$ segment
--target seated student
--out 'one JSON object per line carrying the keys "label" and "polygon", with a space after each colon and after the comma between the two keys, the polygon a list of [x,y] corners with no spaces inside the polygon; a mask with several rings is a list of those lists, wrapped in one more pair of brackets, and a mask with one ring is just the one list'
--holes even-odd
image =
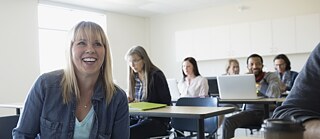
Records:
{"label": "seated student", "polygon": [[[227,64],[226,67],[226,73],[222,75],[238,75],[240,71],[239,63],[237,59],[229,59]],[[219,104],[219,106],[226,107],[235,107],[236,110],[240,110],[241,106],[239,103],[239,105],[235,104]],[[223,118],[224,120],[224,115],[220,115],[219,118],[219,126],[221,125]]]}
{"label": "seated student", "polygon": [[[166,78],[162,71],[152,63],[144,48],[140,46],[135,46],[128,50],[125,58],[128,63],[129,67],[128,80],[128,99],[129,103],[139,102],[141,101],[157,103],[171,105],[171,97],[168,86]],[[167,133],[168,125],[169,127],[170,118],[166,118],[144,117],[139,116],[137,117],[133,117],[130,122],[130,139],[142,139],[150,137],[155,136],[163,135]]]}
{"label": "seated student", "polygon": [[70,32],[69,43],[67,49],[67,67],[62,70],[57,70],[40,75],[30,90],[26,99],[23,110],[16,128],[14,128],[12,134],[14,139],[27,139],[42,138],[47,139],[51,138],[64,139],[102,138],[125,139],[129,139],[129,117],[128,104],[125,92],[116,85],[113,81],[112,74],[111,53],[107,38],[102,28],[97,24],[92,22],[82,21],[77,24]]}
{"label": "seated student", "polygon": [[[239,63],[237,59],[229,59],[226,67],[226,73],[222,75],[238,75],[240,71]],[[235,107],[238,111],[239,109],[241,106],[242,105],[233,104],[219,104],[219,106],[230,107],[228,106]]]}
{"label": "seated student", "polygon": [[197,64],[196,60],[192,57],[188,57],[186,58],[185,58],[182,64],[182,72],[183,78],[179,81],[178,86],[179,91],[180,93],[180,97],[204,97],[208,96],[209,87],[208,84],[208,80],[200,75]]}
{"label": "seated student", "polygon": [[229,59],[226,67],[226,73],[223,75],[234,75],[239,74],[240,70],[239,63],[237,59]]}
{"label": "seated student", "polygon": [[[263,104],[246,104],[246,109],[234,115],[225,118],[222,125],[222,138],[225,139],[229,139],[234,137],[234,133],[236,128],[253,125],[258,125],[262,124],[264,119],[264,115]],[[247,67],[249,71],[249,74],[254,74],[256,79],[256,83],[260,85],[258,85],[259,92],[263,95],[267,97],[279,97],[280,95],[280,81],[276,74],[272,72],[265,72],[261,69],[263,69],[263,60],[261,56],[257,54],[251,54],[247,59]]]}
{"label": "seated student", "polygon": [[294,71],[291,71],[291,65],[290,61],[286,55],[284,54],[280,54],[276,56],[275,56],[274,60],[273,60],[276,72],[276,73],[280,79],[284,86],[281,91],[283,92],[288,91],[290,91],[297,76],[298,76],[298,72]]}
{"label": "seated student", "polygon": [[320,125],[320,100],[319,102],[320,96],[320,71],[319,73],[320,67],[320,42],[310,55],[306,63],[300,72],[289,95],[287,97],[283,104],[275,110],[272,118],[289,119],[294,119],[302,122],[305,127],[304,135],[304,139],[315,139],[320,137],[320,131],[319,133]]}

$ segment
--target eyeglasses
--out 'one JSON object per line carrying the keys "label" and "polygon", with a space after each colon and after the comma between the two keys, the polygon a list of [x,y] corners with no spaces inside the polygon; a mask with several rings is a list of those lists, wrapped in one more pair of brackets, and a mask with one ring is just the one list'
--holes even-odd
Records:
{"label": "eyeglasses", "polygon": [[130,64],[132,63],[133,64],[139,64],[140,63],[142,59],[136,59],[138,60],[127,61],[129,65]]}
{"label": "eyeglasses", "polygon": [[285,67],[286,66],[285,62],[284,64],[275,64],[275,67],[279,67],[277,66],[281,67]]}

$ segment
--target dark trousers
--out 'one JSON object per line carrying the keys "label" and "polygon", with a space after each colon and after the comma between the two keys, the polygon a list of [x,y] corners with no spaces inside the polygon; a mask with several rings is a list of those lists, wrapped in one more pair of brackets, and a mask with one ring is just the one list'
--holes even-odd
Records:
{"label": "dark trousers", "polygon": [[130,124],[130,139],[145,139],[151,137],[157,136],[164,135],[167,133],[167,128],[169,127],[163,123],[157,120],[153,119],[131,119]]}
{"label": "dark trousers", "polygon": [[263,122],[264,116],[264,112],[260,110],[249,110],[247,111],[243,111],[237,114],[225,118],[222,125],[222,138],[225,139],[229,139],[234,137],[234,133],[236,129],[236,128],[250,126],[261,125]]}

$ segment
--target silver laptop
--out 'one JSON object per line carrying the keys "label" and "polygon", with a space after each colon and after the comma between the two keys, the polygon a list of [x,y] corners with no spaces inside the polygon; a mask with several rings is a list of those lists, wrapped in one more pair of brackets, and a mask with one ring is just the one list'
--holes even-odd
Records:
{"label": "silver laptop", "polygon": [[177,101],[180,97],[180,93],[178,89],[177,83],[178,83],[176,79],[167,79],[168,86],[170,91],[171,96],[171,100],[173,101]]}
{"label": "silver laptop", "polygon": [[221,99],[258,99],[263,97],[258,97],[256,91],[255,78],[253,74],[244,74],[242,75],[227,75],[217,76],[217,79],[219,91],[219,95]]}

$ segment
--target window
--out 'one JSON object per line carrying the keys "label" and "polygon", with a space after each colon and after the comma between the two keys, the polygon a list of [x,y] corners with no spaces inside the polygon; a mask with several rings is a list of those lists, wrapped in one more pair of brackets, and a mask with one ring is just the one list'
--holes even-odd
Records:
{"label": "window", "polygon": [[40,72],[42,73],[58,69],[62,69],[65,64],[65,49],[68,43],[68,34],[71,28],[76,24],[81,21],[92,21],[98,24],[106,31],[106,17],[104,14],[73,9],[61,7],[45,5],[43,4],[39,4],[38,9],[39,36],[39,48],[40,68]]}

